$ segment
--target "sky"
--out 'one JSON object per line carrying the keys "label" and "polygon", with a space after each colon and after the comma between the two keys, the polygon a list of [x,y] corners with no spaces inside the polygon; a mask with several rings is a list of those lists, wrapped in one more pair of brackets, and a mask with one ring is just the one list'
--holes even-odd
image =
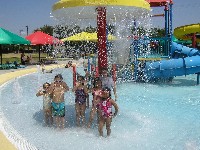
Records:
{"label": "sky", "polygon": [[[59,1],[60,0],[0,0],[0,27],[1,27],[22,36],[26,36],[27,32],[27,25],[29,30],[29,35],[34,30],[38,28],[42,27],[45,25],[52,25],[56,24],[54,19],[51,16],[52,8],[53,4]],[[174,3],[173,8],[173,29],[180,26],[198,23],[200,23],[200,0],[173,0]],[[164,28],[164,17],[155,17],[157,18],[152,18],[152,22],[153,26],[157,27]],[[164,7],[160,7],[158,8],[152,8],[153,10],[153,14],[159,14],[164,13]]]}

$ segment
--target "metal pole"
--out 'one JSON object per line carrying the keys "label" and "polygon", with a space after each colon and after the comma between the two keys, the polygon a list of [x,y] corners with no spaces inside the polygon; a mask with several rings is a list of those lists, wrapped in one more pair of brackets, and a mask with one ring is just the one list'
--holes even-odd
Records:
{"label": "metal pole", "polygon": [[88,72],[90,72],[90,64],[91,66],[90,60],[90,56],[88,56],[88,67],[87,65],[88,69]]}
{"label": "metal pole", "polygon": [[[29,28],[27,24],[26,29],[27,27],[27,37],[29,33]],[[29,44],[28,46],[28,52],[29,50]]]}
{"label": "metal pole", "polygon": [[40,43],[39,45],[39,63],[40,61]]}
{"label": "metal pole", "polygon": [[26,26],[27,30],[27,35],[28,37],[28,32],[29,30],[28,25]]}
{"label": "metal pole", "polygon": [[169,11],[167,3],[166,3],[165,7],[164,11],[165,9],[165,39],[166,37],[165,42],[165,51],[167,51],[167,55],[169,56],[168,42],[168,32],[169,34],[168,30],[169,31],[168,27],[169,15],[168,16]]}
{"label": "metal pole", "polygon": [[170,46],[169,44],[170,58],[172,54],[171,55],[172,41],[172,31],[173,33],[172,28],[172,24],[173,26],[172,22],[173,24],[172,19],[173,11],[172,10],[172,6],[173,4],[171,0],[169,6],[170,4],[170,44],[169,42]]}
{"label": "metal pole", "polygon": [[199,77],[200,73],[197,73],[197,85],[199,85]]}

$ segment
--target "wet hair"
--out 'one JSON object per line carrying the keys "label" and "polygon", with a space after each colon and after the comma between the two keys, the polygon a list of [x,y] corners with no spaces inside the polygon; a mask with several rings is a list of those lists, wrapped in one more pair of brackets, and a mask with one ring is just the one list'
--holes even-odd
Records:
{"label": "wet hair", "polygon": [[46,85],[50,86],[50,83],[46,82],[43,84],[43,89]]}
{"label": "wet hair", "polygon": [[57,74],[54,79],[57,78],[63,79],[62,75],[61,74]]}
{"label": "wet hair", "polygon": [[77,80],[85,80],[84,76],[80,76],[82,75],[78,76],[77,75]]}
{"label": "wet hair", "polygon": [[101,81],[99,77],[95,77],[94,80],[94,82]]}
{"label": "wet hair", "polygon": [[98,86],[96,86],[98,81],[99,82],[101,83],[101,87],[102,85],[102,81],[99,79],[95,80],[94,79],[93,86],[94,87],[96,88]]}
{"label": "wet hair", "polygon": [[104,91],[108,91],[109,93],[109,97],[111,97],[111,89],[107,87],[105,87],[101,90]]}
{"label": "wet hair", "polygon": [[102,76],[102,74],[105,70],[107,72],[107,76],[110,77],[111,75],[108,69],[106,68],[102,68],[100,73]]}

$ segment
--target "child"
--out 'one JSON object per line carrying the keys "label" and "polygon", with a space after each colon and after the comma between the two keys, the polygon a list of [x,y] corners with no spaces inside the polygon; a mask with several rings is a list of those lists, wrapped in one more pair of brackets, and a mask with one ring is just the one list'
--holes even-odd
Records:
{"label": "child", "polygon": [[51,99],[52,97],[47,91],[50,85],[50,84],[46,82],[46,83],[43,84],[43,90],[39,90],[36,95],[37,97],[43,95],[43,107],[45,122],[46,125],[52,125],[53,123],[52,111],[52,107],[51,105],[52,99]]}
{"label": "child", "polygon": [[62,129],[66,128],[65,127],[65,101],[64,96],[65,92],[69,91],[69,88],[67,84],[63,80],[63,78],[61,74],[57,74],[54,78],[54,82],[50,85],[50,88],[48,90],[49,93],[52,93],[52,114],[55,119],[56,127]]}
{"label": "child", "polygon": [[107,136],[110,136],[111,132],[111,128],[110,130],[112,119],[112,107],[113,105],[115,109],[114,118],[117,115],[118,111],[118,106],[114,100],[112,99],[111,98],[111,90],[109,88],[105,87],[106,88],[103,88],[101,96],[101,100],[99,104],[100,114],[99,126],[98,128],[100,137],[101,136],[103,136],[103,127],[106,122],[106,124]]}
{"label": "child", "polygon": [[79,126],[80,126],[80,122],[82,121],[82,124],[85,125],[85,113],[86,107],[90,107],[89,106],[89,101],[87,101],[87,106],[86,105],[86,96],[88,92],[87,90],[87,86],[84,85],[84,83],[85,81],[83,76],[79,76],[78,78],[78,82],[77,82],[75,87],[71,90],[74,92],[75,92],[75,102],[76,118],[76,125]]}
{"label": "child", "polygon": [[94,88],[92,90],[93,99],[92,103],[92,107],[90,112],[90,116],[88,124],[88,126],[86,127],[90,128],[93,120],[94,119],[94,115],[97,113],[97,118],[99,123],[99,113],[98,104],[100,101],[100,97],[101,99],[100,95],[102,88],[102,83],[100,79],[95,79],[94,84]]}

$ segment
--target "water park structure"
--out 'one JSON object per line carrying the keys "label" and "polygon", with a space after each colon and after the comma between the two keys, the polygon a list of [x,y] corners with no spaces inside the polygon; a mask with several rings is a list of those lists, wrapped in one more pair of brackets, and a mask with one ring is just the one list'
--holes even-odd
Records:
{"label": "water park structure", "polygon": [[197,74],[197,84],[199,84],[199,74],[200,70],[199,65],[200,67],[199,60],[199,54],[200,56],[199,50],[195,48],[196,43],[200,41],[198,40],[196,34],[197,36],[200,31],[199,24],[191,24],[193,25],[188,25],[180,27],[175,28],[174,31],[174,35],[177,39],[182,40],[191,40],[192,42],[192,47],[190,48],[186,46],[179,44],[175,42],[171,42],[171,47],[170,54],[172,54],[167,56],[171,59],[169,60],[165,60],[157,62],[152,63],[148,63],[146,67],[146,71],[149,76],[156,77],[166,78],[170,77],[186,75],[191,74]]}
{"label": "water park structure", "polygon": [[[126,65],[125,69],[114,68],[112,67],[116,67],[116,64],[111,65],[111,71],[111,72],[116,73],[112,70],[118,70],[117,77],[118,78],[135,80],[136,81],[141,81],[141,79],[146,82],[153,81],[153,82],[158,80],[163,79],[171,80],[174,76],[179,76],[191,74],[200,72],[196,58],[190,56],[199,55],[197,49],[185,47],[172,41],[173,36],[172,27],[172,18],[173,16],[172,11],[173,1],[161,0],[147,0],[148,4],[143,1],[138,1],[137,4],[129,2],[125,3],[119,0],[115,2],[111,1],[106,1],[106,4],[99,2],[87,1],[74,3],[70,3],[70,1],[63,1],[56,2],[53,7],[53,11],[56,17],[64,19],[65,14],[67,13],[69,17],[71,13],[76,14],[75,17],[80,18],[86,18],[84,17],[95,19],[95,15],[97,18],[97,22],[98,56],[98,63],[96,72],[100,73],[102,68],[108,68],[107,44],[107,32],[106,25],[108,20],[114,16],[118,20],[122,18],[122,16],[116,14],[116,10],[112,9],[115,7],[117,8],[122,5],[123,7],[128,9],[128,12],[133,13],[129,10],[131,6],[136,7],[140,5],[143,11],[148,11],[149,7],[164,7],[164,14],[153,15],[157,17],[160,16],[164,16],[165,20],[165,38],[154,40],[160,45],[156,48],[163,50],[156,50],[153,48],[147,49],[151,43],[152,39],[144,37],[139,37],[136,32],[131,36],[135,38],[133,38],[130,46],[129,57],[129,63],[123,65]],[[184,35],[179,35],[181,29],[175,29],[174,33],[177,38],[181,40],[188,39],[183,36],[191,32],[196,33],[192,31],[194,27],[198,32],[198,27],[193,25],[192,27],[183,28],[187,31]],[[134,12],[134,18],[129,17],[134,20],[133,23],[134,28],[137,30],[137,19],[139,13],[137,9]],[[94,6],[98,8],[96,13],[89,14],[84,10],[89,9],[93,12]],[[156,57],[145,53],[144,52],[145,47],[148,52],[157,56]],[[81,14],[79,12],[77,15],[77,8],[83,10]],[[122,14],[125,9],[121,9],[117,14]],[[95,66],[96,69],[96,63]]]}
{"label": "water park structure", "polygon": [[[167,107],[175,103],[170,100],[169,95],[159,95],[159,92],[163,92],[164,90],[158,86],[148,84],[142,85],[146,88],[142,88],[139,84],[127,84],[127,87],[122,85],[121,89],[123,89],[121,97],[122,101],[119,100],[122,110],[126,110],[125,114],[122,112],[116,127],[117,132],[116,137],[112,138],[107,141],[103,141],[95,137],[93,134],[72,128],[66,129],[63,134],[61,132],[53,131],[49,128],[45,128],[41,126],[41,112],[37,111],[41,104],[35,103],[33,105],[34,97],[33,95],[30,99],[30,92],[28,87],[30,87],[29,79],[33,79],[33,87],[37,86],[36,80],[40,84],[48,80],[51,81],[51,75],[44,75],[40,73],[25,77],[25,82],[20,79],[14,80],[17,82],[23,82],[25,86],[24,94],[26,99],[20,99],[21,103],[23,106],[11,104],[9,100],[3,103],[3,107],[6,115],[13,114],[8,117],[14,119],[13,123],[15,127],[24,132],[24,137],[27,137],[27,140],[13,135],[14,132],[8,128],[6,122],[4,125],[9,133],[9,138],[12,138],[12,141],[18,149],[26,150],[27,149],[33,150],[46,148],[63,149],[63,145],[69,149],[80,148],[81,145],[86,149],[98,149],[101,142],[100,148],[104,149],[108,147],[111,149],[162,149],[183,149],[185,145],[189,147],[199,147],[198,143],[195,138],[196,134],[192,137],[191,137],[194,131],[186,133],[184,131],[191,128],[191,121],[196,120],[195,124],[198,129],[199,119],[194,118],[198,111],[198,107],[195,107],[195,113],[190,115],[190,110],[194,107],[188,109],[189,111],[185,110],[192,101],[180,102],[180,94],[173,108]],[[143,49],[147,49],[150,44],[151,39],[144,37],[133,38],[130,45],[129,57],[129,61],[127,65],[128,70],[122,70],[122,73],[117,77],[127,77],[137,81],[141,76],[145,78],[145,82],[165,79],[169,80],[175,76],[179,76],[197,73],[200,72],[199,53],[197,49],[188,47],[172,42],[172,0],[170,3],[166,0],[148,0],[151,7],[165,7],[165,28],[166,35],[163,39],[163,47],[162,51],[158,48],[156,57],[149,55],[143,55]],[[97,10],[99,19],[97,22],[99,26],[97,34],[98,36],[98,66],[94,69],[98,72],[102,69],[100,68],[108,67],[106,38],[105,17],[105,6],[106,4],[102,4]],[[89,3],[92,9],[96,7],[96,1],[88,0],[82,3],[82,1],[74,0],[74,3],[66,6],[69,1],[62,0],[55,4],[53,8],[54,11],[63,8],[63,6],[70,10],[71,15],[77,19],[74,15],[77,10],[73,10],[76,5],[79,5],[78,9],[83,10],[82,7],[88,8]],[[145,10],[149,10],[149,6],[141,1],[134,5],[134,7],[138,7],[137,11],[141,8]],[[12,91],[10,87],[7,89],[2,89],[2,97],[7,95],[8,99],[13,96],[8,91]],[[26,127],[22,127],[16,123],[22,117],[30,119],[23,125]],[[161,114],[164,110],[168,110],[163,113],[168,115],[163,118],[154,116],[154,112]],[[136,89],[134,94],[129,99],[128,95],[129,89]],[[65,76],[68,77],[66,80],[70,83],[70,76],[72,73],[69,69]],[[151,98],[154,91],[159,90],[153,97],[152,101],[144,99],[146,97]],[[115,79],[115,73],[117,68],[113,67],[111,70]],[[117,2],[121,2],[123,1],[106,1],[113,5]],[[158,98],[165,100],[161,102],[154,103]],[[197,89],[190,88],[189,94],[190,94]],[[181,120],[176,121],[177,116],[182,116]],[[164,135],[168,137],[160,137],[161,134],[165,131]],[[81,141],[82,145],[77,144],[77,139]],[[17,77],[15,73],[12,73],[13,79]],[[75,100],[69,94],[67,98]],[[125,144],[115,144],[122,141],[123,140]],[[88,65],[88,69],[94,70],[90,65]],[[30,111],[29,109],[22,107],[27,106],[31,107]],[[141,62],[144,62],[145,66],[140,66]],[[138,73],[142,67],[143,69],[140,75]],[[73,67],[73,73],[76,72],[76,68]],[[141,92],[141,93],[137,98],[135,95]],[[160,111],[156,112],[159,108],[164,108]],[[36,72],[35,69],[28,73]],[[173,123],[178,123],[175,128]],[[74,81],[76,78],[74,73],[73,75]],[[36,127],[33,131],[30,127]],[[174,94],[173,88],[170,92]],[[184,104],[184,108],[179,106]],[[184,116],[187,116],[186,122]],[[166,99],[171,102],[167,103]],[[184,135],[180,134],[181,130]],[[139,16],[141,12],[137,12]],[[148,110],[152,107],[152,111]],[[14,110],[18,110],[16,114]],[[72,116],[68,116],[71,120]],[[158,130],[160,132],[153,133]],[[176,135],[180,135],[179,139]],[[31,140],[31,144],[27,142]],[[94,17],[97,17],[95,12]],[[143,109],[138,109],[137,106],[141,108]],[[163,122],[166,123],[163,127]],[[167,124],[170,124],[168,129]],[[51,141],[48,144],[47,140]],[[44,80],[39,79],[43,77]],[[173,118],[171,121],[169,117]],[[190,126],[183,126],[186,124]],[[30,117],[34,114],[33,118]],[[137,18],[132,19],[137,20]],[[27,74],[28,72],[23,73]]]}
{"label": "water park structure", "polygon": [[[195,48],[196,43],[200,41],[198,37],[200,30],[200,25],[196,24],[188,25],[176,28],[173,36],[172,29],[172,16],[173,18],[172,10],[173,2],[153,0],[149,1],[151,7],[160,7],[164,6],[165,26],[165,37],[158,39],[145,39],[145,37],[138,37],[134,39],[130,47],[129,60],[129,68],[124,69],[121,78],[129,79],[137,81],[141,81],[141,80],[145,82],[163,80],[171,81],[175,76],[179,76],[193,74],[197,74],[197,84],[199,84],[199,79],[200,65],[199,61],[200,55],[199,51]],[[174,35],[178,40],[192,40],[192,48],[182,45],[172,41]],[[145,47],[147,49],[148,45],[152,41],[157,44],[157,47],[150,48],[150,55],[148,54],[143,55]],[[156,17],[164,15],[160,14],[159,15],[155,15]],[[155,55],[154,51],[156,51],[156,57]],[[151,54],[152,52],[154,53],[152,56]]]}

